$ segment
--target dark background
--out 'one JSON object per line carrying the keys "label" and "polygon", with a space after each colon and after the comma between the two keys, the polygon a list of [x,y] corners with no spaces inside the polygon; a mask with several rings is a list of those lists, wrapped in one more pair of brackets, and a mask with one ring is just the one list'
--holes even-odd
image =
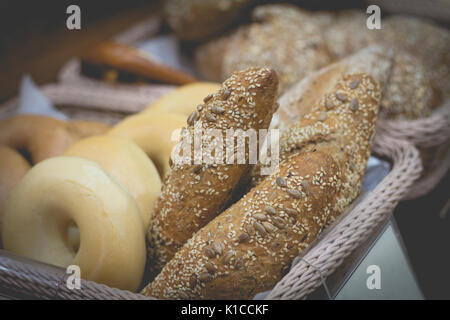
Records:
{"label": "dark background", "polygon": [[[55,81],[59,69],[72,57],[78,55],[91,46],[123,30],[158,10],[159,6],[158,1],[140,1],[136,0],[118,1],[27,1],[20,0],[10,1],[2,0],[0,4],[0,103],[16,95],[21,77],[25,72],[30,73],[35,81],[39,84]],[[440,217],[440,212],[450,197],[450,175],[448,175],[435,190],[425,197],[412,201],[402,202],[394,212],[411,261],[420,285],[426,298],[431,299],[450,299],[449,285],[450,281],[450,213]],[[311,9],[338,9],[356,7],[363,8],[367,5],[362,1],[306,1],[298,1],[303,7]],[[78,31],[69,31],[66,27],[66,7],[72,3],[81,6],[82,22],[82,29]]]}

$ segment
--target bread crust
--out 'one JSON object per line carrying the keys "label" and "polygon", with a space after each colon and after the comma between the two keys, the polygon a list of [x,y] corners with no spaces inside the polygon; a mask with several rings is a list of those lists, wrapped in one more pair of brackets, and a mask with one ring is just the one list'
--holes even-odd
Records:
{"label": "bread crust", "polygon": [[[225,160],[222,164],[205,164],[209,159],[203,159],[202,165],[194,163],[191,158],[191,163],[185,164],[174,162],[168,175],[164,182],[161,195],[155,207],[153,223],[147,235],[150,241],[150,252],[151,269],[158,271],[169,261],[180,247],[197,231],[205,225],[223,210],[242,176],[248,174],[249,164],[237,164],[235,159],[234,164],[227,164]],[[228,129],[240,130],[255,129],[267,129],[274,111],[274,102],[276,101],[278,80],[276,74],[273,70],[265,68],[250,68],[235,73],[223,83],[220,90],[214,94],[207,97],[200,111],[196,111],[188,119],[198,119],[191,122],[184,134],[194,136],[196,130],[219,129],[224,138]],[[204,149],[211,145],[207,133],[201,143]],[[181,149],[186,141],[182,138],[178,145]],[[211,122],[211,116],[216,120]],[[222,109],[220,113],[216,111]]]}
{"label": "bread crust", "polygon": [[309,73],[329,64],[333,58],[329,52],[321,32],[322,20],[292,5],[267,5],[256,7],[252,13],[253,23],[247,26],[241,26],[231,38],[223,60],[222,78],[228,76],[231,72],[251,66],[267,66],[273,68],[279,73],[280,83],[280,94],[288,89],[291,85],[305,77]]}
{"label": "bread crust", "polygon": [[[332,90],[323,96],[310,113],[282,135],[281,142],[281,163],[275,173],[265,179],[235,204],[222,213],[193,236],[164,268],[154,280],[141,293],[165,299],[251,299],[256,293],[270,289],[283,277],[293,259],[313,241],[320,231],[347,207],[358,195],[368,158],[379,105],[380,93],[379,85],[365,74],[350,74],[343,77]],[[331,109],[326,105],[331,100],[335,105]]]}

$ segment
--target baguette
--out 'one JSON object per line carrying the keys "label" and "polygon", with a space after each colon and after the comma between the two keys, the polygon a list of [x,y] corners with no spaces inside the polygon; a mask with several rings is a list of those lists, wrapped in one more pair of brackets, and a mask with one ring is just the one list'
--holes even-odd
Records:
{"label": "baguette", "polygon": [[[213,164],[205,164],[205,159],[201,165],[172,163],[172,167],[163,185],[162,192],[155,207],[153,224],[148,233],[150,244],[150,252],[151,270],[159,271],[173,256],[180,247],[197,231],[222,211],[242,177],[249,173],[249,163],[243,164]],[[234,73],[222,86],[218,92],[205,98],[205,104],[201,106],[201,112],[194,111],[188,119],[188,127],[185,133],[194,136],[194,129],[219,129],[225,137],[226,129],[256,129],[267,129],[274,111],[274,104],[276,100],[278,82],[276,73],[272,70],[265,68],[250,68]],[[202,142],[202,147],[206,148],[210,145],[206,138]],[[178,146],[182,147],[184,142],[182,138]]]}
{"label": "baguette", "polygon": [[[274,174],[266,178],[239,201],[221,214],[193,236],[164,268],[154,281],[144,288],[143,294],[165,299],[251,299],[256,293],[271,289],[284,275],[293,259],[312,242],[325,226],[334,220],[359,194],[364,173],[370,153],[370,148],[379,106],[380,93],[379,84],[366,74],[350,74],[343,77],[332,90],[323,96],[310,113],[283,134],[280,142],[281,162]],[[333,103],[331,110],[328,101]]]}

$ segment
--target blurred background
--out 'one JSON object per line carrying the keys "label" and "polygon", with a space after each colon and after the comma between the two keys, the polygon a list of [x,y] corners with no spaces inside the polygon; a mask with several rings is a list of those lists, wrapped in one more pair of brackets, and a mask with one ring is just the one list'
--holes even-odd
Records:
{"label": "blurred background", "polygon": [[[1,0],[0,5],[2,16],[0,20],[0,104],[17,95],[21,78],[25,73],[29,73],[38,85],[55,81],[59,70],[71,58],[79,55],[97,43],[114,35],[139,21],[160,10],[160,1],[141,1],[137,0],[117,1],[47,1]],[[395,212],[395,218],[398,224],[420,285],[426,298],[433,299],[449,299],[450,267],[449,247],[450,243],[450,215],[448,207],[450,184],[450,174],[445,178],[435,190],[426,196],[412,201],[401,202]],[[336,1],[315,1],[299,0],[293,1],[308,9],[332,10],[350,8],[366,8],[368,3],[382,5],[382,18],[385,13],[403,11],[428,16],[433,15],[440,24],[448,27],[450,18],[448,0],[398,1],[360,1],[356,0]],[[82,9],[82,30],[70,31],[66,28],[66,7],[71,4],[78,4]],[[435,3],[445,5],[446,10],[436,10]],[[427,10],[421,9],[425,2]],[[262,3],[270,1],[258,1]]]}

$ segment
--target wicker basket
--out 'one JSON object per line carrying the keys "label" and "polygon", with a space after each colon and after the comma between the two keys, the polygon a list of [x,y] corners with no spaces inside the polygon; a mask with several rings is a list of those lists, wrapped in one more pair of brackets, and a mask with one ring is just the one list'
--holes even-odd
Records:
{"label": "wicker basket", "polygon": [[[357,204],[324,232],[319,237],[296,261],[287,275],[270,292],[266,299],[302,299],[322,284],[322,279],[332,274],[343,261],[349,255],[369,237],[374,229],[389,218],[398,202],[410,192],[410,188],[419,177],[422,171],[422,164],[418,150],[414,145],[428,148],[446,142],[448,138],[437,141],[438,135],[433,131],[429,133],[430,139],[424,144],[418,144],[414,139],[404,140],[406,134],[400,136],[393,134],[393,127],[399,133],[396,123],[382,122],[379,126],[378,132],[375,138],[373,150],[375,154],[391,160],[392,167],[390,172],[369,195]],[[86,118],[114,124],[128,114],[137,112],[160,96],[173,89],[173,86],[108,84],[80,76],[78,60],[72,60],[63,69],[60,75],[60,83],[46,85],[41,88],[44,93],[57,107],[71,118]],[[0,251],[0,291],[24,297],[44,299],[151,299],[151,298],[88,281],[81,280],[81,289],[69,290],[65,284],[67,276],[65,270],[12,255],[4,251]],[[122,35],[122,41],[126,42],[127,37],[152,33],[157,29],[150,21],[127,35]],[[15,114],[17,107],[17,98],[0,107],[0,118]],[[438,127],[441,133],[444,125],[440,116],[436,119],[434,114],[430,122],[442,124]],[[405,128],[415,128],[417,123],[405,123]],[[430,128],[429,122],[420,127],[426,129]],[[430,146],[430,141],[436,142]]]}
{"label": "wicker basket", "polygon": [[[378,134],[375,139],[373,149],[375,154],[391,160],[392,168],[390,172],[367,197],[360,202],[331,226],[327,228],[302,256],[297,258],[298,263],[293,266],[288,274],[278,283],[267,297],[267,299],[302,299],[321,284],[323,279],[332,274],[343,261],[348,256],[369,237],[374,229],[388,219],[396,205],[405,195],[416,179],[420,176],[422,167],[418,150],[410,142],[402,141]],[[66,279],[65,270],[35,262],[0,251],[0,291],[27,297],[43,299],[150,299],[141,295],[112,288],[89,281],[82,281],[81,289],[71,290],[65,285]]]}
{"label": "wicker basket", "polygon": [[419,180],[413,185],[405,197],[405,199],[412,199],[420,197],[427,194],[436,186],[449,170],[450,166],[450,101],[447,101],[428,118],[407,121],[391,120],[379,120],[377,124],[377,132],[392,137],[396,139],[409,141],[417,147],[420,152],[424,168],[423,173]]}

